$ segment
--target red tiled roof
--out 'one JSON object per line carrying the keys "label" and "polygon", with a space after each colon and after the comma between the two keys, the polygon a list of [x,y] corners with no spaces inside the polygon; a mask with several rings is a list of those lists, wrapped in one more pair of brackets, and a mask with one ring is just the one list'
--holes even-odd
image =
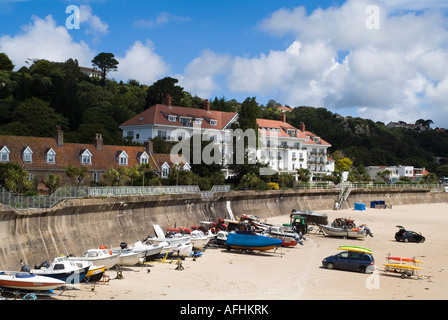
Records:
{"label": "red tiled roof", "polygon": [[[120,127],[155,124],[177,126],[184,126],[180,121],[180,117],[186,117],[191,118],[194,122],[194,119],[203,119],[201,126],[202,129],[217,129],[221,130],[236,116],[237,112],[227,112],[194,108],[181,107],[177,106],[170,106],[162,104],[157,104],[138,114],[120,125]],[[173,115],[177,117],[175,122],[168,121],[168,115]],[[217,120],[217,125],[211,125],[209,120]]]}
{"label": "red tiled roof", "polygon": [[[304,133],[308,139],[306,140],[305,140],[304,144],[317,145],[331,146],[331,144],[326,141],[313,133],[309,131],[305,131],[305,133]],[[315,139],[318,141],[317,143],[315,140]]]}
{"label": "red tiled roof", "polygon": [[[144,147],[132,146],[119,146],[103,145],[102,150],[97,150],[93,144],[64,143],[62,146],[57,146],[55,138],[28,137],[18,136],[0,136],[0,149],[6,145],[10,152],[9,162],[13,162],[22,165],[25,170],[46,170],[50,171],[65,170],[69,165],[76,166],[81,166],[80,155],[87,148],[92,155],[92,163],[83,165],[88,167],[90,171],[105,171],[111,167],[116,168],[123,166],[118,164],[117,154],[125,151],[129,157],[128,162],[124,167],[131,167],[140,163],[138,158],[144,151],[149,155]],[[22,157],[22,152],[28,146],[32,151],[32,162],[23,162]],[[46,153],[52,148],[56,153],[54,165],[46,162]],[[155,171],[157,167],[150,156],[148,162]]]}
{"label": "red tiled roof", "polygon": [[292,137],[301,138],[306,138],[306,137],[303,132],[286,122],[285,122],[278,120],[261,119],[257,119],[257,123],[260,131],[263,128],[279,129],[279,132],[274,132],[262,131],[264,135],[269,136],[287,137],[291,137],[287,132],[286,130],[291,129],[289,130],[294,130],[298,133]]}

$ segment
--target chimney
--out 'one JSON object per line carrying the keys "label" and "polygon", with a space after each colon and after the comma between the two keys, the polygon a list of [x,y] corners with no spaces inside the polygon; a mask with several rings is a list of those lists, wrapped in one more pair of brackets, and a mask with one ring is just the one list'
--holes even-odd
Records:
{"label": "chimney", "polygon": [[146,151],[149,153],[153,153],[153,142],[149,140],[148,140],[144,142],[144,146]]}
{"label": "chimney", "polygon": [[280,119],[284,124],[286,121],[286,117],[285,113],[281,113],[280,118]]}
{"label": "chimney", "polygon": [[207,111],[210,111],[210,103],[208,99],[206,99],[204,100],[202,106],[203,104],[203,109]]}
{"label": "chimney", "polygon": [[300,131],[305,132],[305,126],[304,122],[300,122],[299,129]]}
{"label": "chimney", "polygon": [[62,131],[60,126],[57,126],[57,131],[56,136],[55,138],[57,147],[62,147],[63,145],[63,131]]}
{"label": "chimney", "polygon": [[103,141],[102,134],[99,134],[97,133],[93,143],[95,148],[99,151],[102,150],[103,146]]}
{"label": "chimney", "polygon": [[172,99],[169,93],[168,94],[167,93],[164,101],[164,104],[168,106],[171,106],[172,102]]}

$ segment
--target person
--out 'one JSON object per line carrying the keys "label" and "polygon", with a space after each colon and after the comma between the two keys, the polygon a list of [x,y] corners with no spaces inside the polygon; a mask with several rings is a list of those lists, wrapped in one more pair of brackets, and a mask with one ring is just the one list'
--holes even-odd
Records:
{"label": "person", "polygon": [[368,227],[364,224],[360,226],[360,228],[364,228],[365,232],[366,230],[366,235],[370,235],[368,236],[373,237],[373,235]]}

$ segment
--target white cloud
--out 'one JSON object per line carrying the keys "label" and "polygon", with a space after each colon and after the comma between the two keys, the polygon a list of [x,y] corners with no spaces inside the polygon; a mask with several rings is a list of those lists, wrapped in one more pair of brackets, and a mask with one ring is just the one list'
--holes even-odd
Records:
{"label": "white cloud", "polygon": [[95,54],[84,41],[78,42],[74,42],[65,26],[58,26],[50,14],[43,19],[36,16],[31,17],[32,22],[22,27],[22,32],[14,36],[6,35],[0,37],[0,52],[5,52],[15,64],[17,69],[22,67],[28,59],[44,59],[61,62],[68,60],[70,58],[77,59],[80,65],[91,66],[91,61]]}
{"label": "white cloud", "polygon": [[155,53],[151,42],[148,39],[145,44],[137,40],[126,52],[124,57],[117,56],[116,58],[119,63],[118,67],[118,71],[110,76],[125,81],[132,79],[138,80],[140,83],[151,84],[164,74],[168,72],[169,67],[160,56]]}
{"label": "white cloud", "polygon": [[188,92],[190,92],[193,96],[196,95],[200,97],[208,98],[214,90],[218,90],[222,88],[222,84],[217,83],[216,77],[225,73],[226,71],[232,63],[231,57],[228,55],[220,55],[208,50],[204,50],[199,57],[190,62],[185,68],[183,75],[175,75],[174,77],[179,80],[179,84]]}
{"label": "white cloud", "polygon": [[[379,29],[368,28],[365,24],[371,13],[365,9],[376,2],[364,0],[348,0],[341,6],[315,10],[309,13],[301,6],[290,9],[278,9],[262,22],[259,27],[270,34],[279,37],[294,36],[295,40],[286,50],[272,50],[268,53],[252,57],[245,56],[227,57],[228,67],[213,69],[207,74],[209,56],[220,56],[212,51],[201,55],[195,62],[194,70],[204,78],[212,90],[216,77],[225,76],[231,91],[259,95],[271,95],[276,101],[293,106],[304,105],[327,108],[337,112],[341,110],[351,110],[352,115],[365,116],[373,120],[387,122],[400,120],[412,122],[420,118],[433,119],[435,126],[448,126],[448,116],[440,117],[440,112],[447,114],[448,88],[448,32],[446,28],[446,17],[436,10],[426,10],[417,14],[402,9],[407,2],[417,6],[416,2],[395,1],[392,8],[384,2],[378,4]],[[194,71],[187,69],[190,80]],[[199,75],[194,82],[200,84]]]}
{"label": "white cloud", "polygon": [[79,15],[81,27],[84,29],[86,34],[92,34],[96,36],[99,34],[107,34],[109,31],[109,25],[101,20],[98,16],[93,14],[91,6],[85,5],[81,5],[79,9],[81,10]]}
{"label": "white cloud", "polygon": [[161,12],[156,18],[152,20],[148,19],[139,19],[132,24],[136,27],[149,28],[159,27],[167,24],[171,22],[176,22],[180,23],[189,21],[192,19],[189,17],[179,16],[166,12]]}

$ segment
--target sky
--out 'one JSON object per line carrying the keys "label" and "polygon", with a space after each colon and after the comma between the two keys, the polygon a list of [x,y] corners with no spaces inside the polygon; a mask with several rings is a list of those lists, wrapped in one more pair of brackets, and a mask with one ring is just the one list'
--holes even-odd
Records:
{"label": "sky", "polygon": [[133,0],[0,0],[0,51],[8,55],[18,70],[30,59],[44,59],[63,62],[71,58],[77,59],[81,66],[92,67],[91,60],[100,52],[112,52],[119,62],[118,70],[109,74],[110,78],[126,82],[132,78],[147,86],[164,77],[174,77],[185,90],[204,99],[224,98],[241,102],[248,97],[256,97],[257,102],[265,105],[271,98],[282,105],[322,107],[345,116],[360,117],[382,122],[401,121],[412,123],[419,119],[431,120],[435,123],[430,126],[448,128],[448,0],[330,0],[322,1],[262,0]]}

